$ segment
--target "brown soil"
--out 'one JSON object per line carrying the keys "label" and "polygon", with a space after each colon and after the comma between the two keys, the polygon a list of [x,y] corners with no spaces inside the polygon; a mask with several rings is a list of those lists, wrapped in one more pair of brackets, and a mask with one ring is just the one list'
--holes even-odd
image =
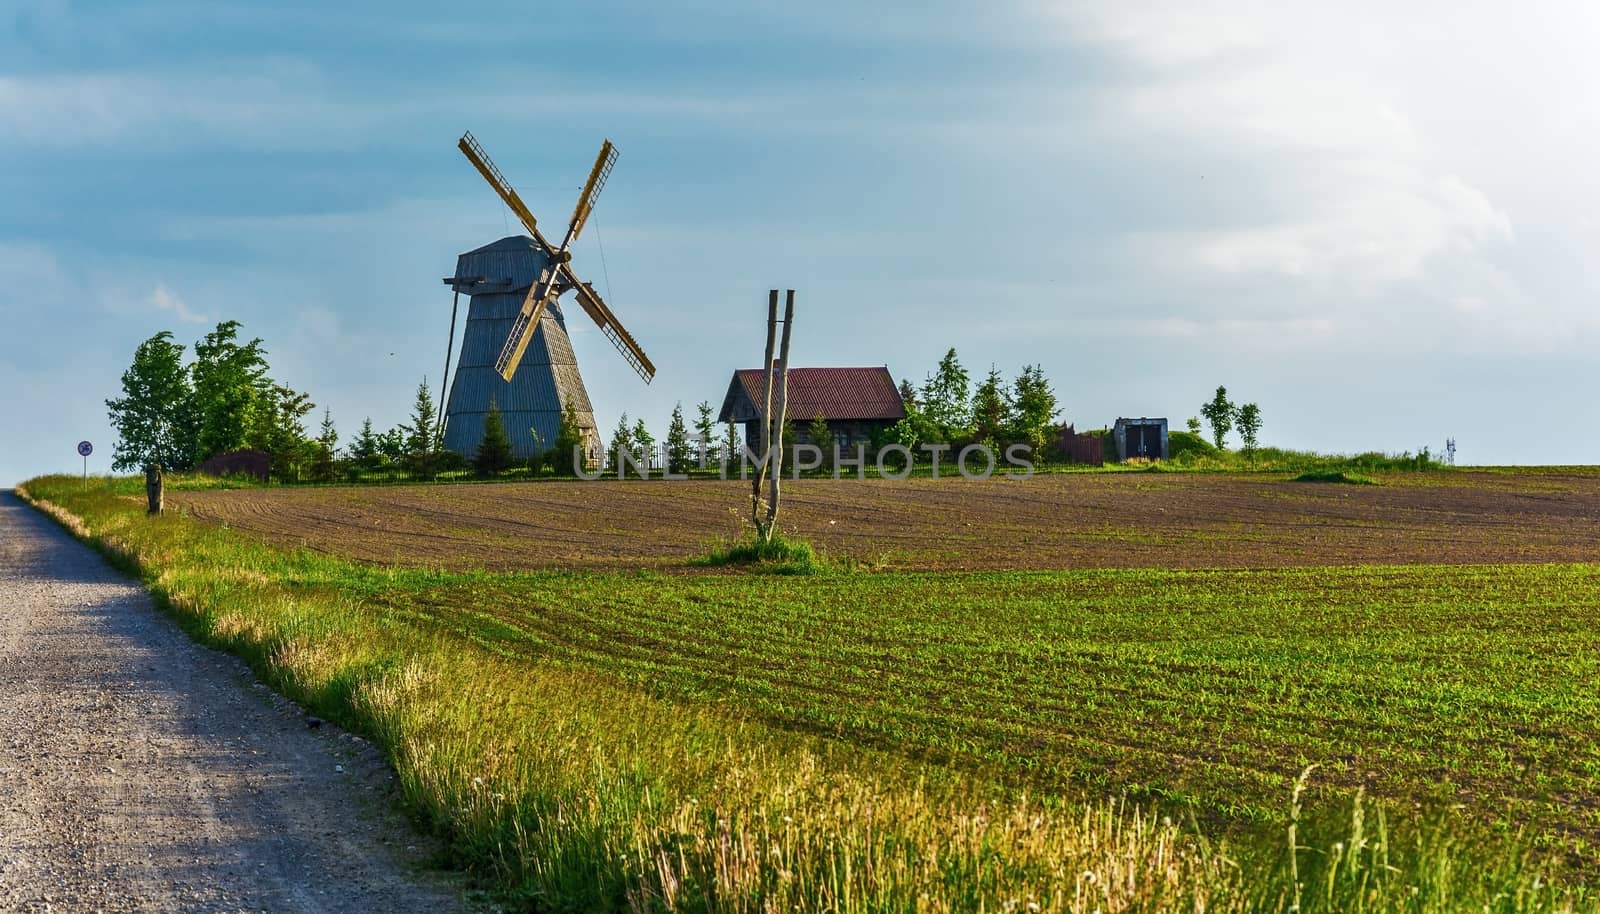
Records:
{"label": "brown soil", "polygon": [[[1600,476],[1453,472],[1385,475],[1380,486],[1295,482],[1284,476],[1144,473],[1040,475],[1028,479],[868,481],[786,480],[780,528],[814,542],[824,553],[900,569],[1041,569],[1119,567],[1265,567],[1350,564],[1600,561]],[[683,568],[687,559],[744,532],[749,483],[710,481],[576,481],[470,485],[233,490],[170,493],[169,504],[202,519],[262,535],[273,542],[379,563],[500,570],[560,568]]]}

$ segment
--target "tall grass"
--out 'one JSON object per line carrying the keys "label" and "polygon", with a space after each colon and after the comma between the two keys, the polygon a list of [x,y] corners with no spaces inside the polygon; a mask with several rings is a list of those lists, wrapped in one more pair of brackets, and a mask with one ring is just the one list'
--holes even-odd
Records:
{"label": "tall grass", "polygon": [[[1338,814],[1302,819],[1296,790],[1290,831],[1260,842],[1206,839],[1196,828],[1114,798],[1087,803],[1005,789],[992,781],[866,748],[802,736],[746,719],[734,709],[670,701],[581,668],[502,657],[473,641],[374,607],[363,596],[424,581],[433,573],[358,566],[303,552],[280,552],[176,516],[145,518],[136,497],[64,476],[28,482],[26,496],[150,585],[160,601],[195,637],[240,654],[272,685],[321,713],[372,737],[393,760],[408,805],[447,840],[457,859],[529,909],[740,912],[947,911],[1329,911],[1600,911],[1587,890],[1554,882],[1526,841],[1489,839],[1457,818],[1399,818],[1357,796]],[[575,588],[572,600],[604,599]]]}

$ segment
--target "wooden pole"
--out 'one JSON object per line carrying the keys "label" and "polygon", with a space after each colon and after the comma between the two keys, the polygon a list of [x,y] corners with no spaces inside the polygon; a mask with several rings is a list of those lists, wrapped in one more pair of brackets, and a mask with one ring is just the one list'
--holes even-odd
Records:
{"label": "wooden pole", "polygon": [[[785,313],[782,336],[778,388],[773,417],[773,436],[775,440],[770,469],[770,493],[767,516],[767,525],[769,534],[776,521],[779,509],[782,456],[784,445],[783,436],[786,408],[790,344],[795,302],[795,291],[787,289]],[[774,289],[774,310],[776,293]]]}
{"label": "wooden pole", "polygon": [[761,496],[764,478],[770,467],[771,417],[773,386],[773,363],[776,338],[776,327],[778,300],[778,289],[772,289],[769,293],[767,334],[763,368],[764,372],[762,422],[758,458],[761,462],[755,473],[752,486],[752,522],[756,529],[758,539],[764,541],[768,534],[762,519]]}
{"label": "wooden pole", "polygon": [[436,424],[435,439],[442,439],[442,430],[446,409],[447,383],[448,382],[459,303],[459,288],[453,295],[452,315],[448,340],[446,361],[441,381],[441,391],[439,403],[439,412]]}

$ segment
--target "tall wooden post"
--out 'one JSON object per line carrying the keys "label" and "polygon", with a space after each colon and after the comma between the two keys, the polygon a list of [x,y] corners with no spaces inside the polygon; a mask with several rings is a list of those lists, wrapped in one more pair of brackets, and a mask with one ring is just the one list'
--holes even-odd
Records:
{"label": "tall wooden post", "polygon": [[765,475],[770,471],[771,419],[773,388],[773,364],[776,335],[778,289],[772,289],[769,293],[769,302],[765,354],[763,363],[764,377],[763,390],[762,423],[759,444],[759,465],[752,481],[752,523],[756,530],[758,540],[766,541],[767,531],[763,521],[762,502],[761,496]]}
{"label": "tall wooden post", "polygon": [[158,515],[162,513],[164,505],[164,482],[163,467],[157,463],[152,463],[146,467],[145,476],[148,506],[147,515]]}
{"label": "tall wooden post", "polygon": [[[768,502],[767,525],[769,535],[776,521],[779,509],[782,456],[785,443],[783,439],[787,396],[787,381],[792,323],[794,318],[795,292],[787,289],[786,303],[778,370],[779,374],[776,401],[773,407],[772,419],[774,446],[770,469],[770,494]],[[773,294],[775,304],[776,290]]]}

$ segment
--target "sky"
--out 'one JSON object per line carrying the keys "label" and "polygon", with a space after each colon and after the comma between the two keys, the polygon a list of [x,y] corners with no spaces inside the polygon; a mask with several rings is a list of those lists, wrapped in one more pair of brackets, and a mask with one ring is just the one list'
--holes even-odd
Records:
{"label": "sky", "polygon": [[1464,464],[1600,463],[1594,377],[1600,317],[1600,6],[1591,3],[997,2],[992,4],[727,2],[437,3],[2,0],[0,37],[0,484],[82,467],[74,445],[91,439],[90,472],[108,471],[114,439],[104,409],[139,342],[164,329],[189,345],[225,318],[264,340],[275,378],[310,395],[348,437],[366,416],[382,429],[404,420],[420,379],[437,386],[445,359],[455,255],[517,231],[517,223],[454,146],[470,128],[542,221],[562,226],[603,137],[622,155],[573,257],[660,369],[646,387],[575,307],[569,325],[602,431],[624,410],[663,430],[674,403],[720,402],[732,370],[760,361],[767,289],[797,289],[794,365],[879,365],[919,383],[952,345],[974,375],[1039,363],[1080,430],[1128,416],[1166,416],[1179,428],[1219,384],[1263,410],[1263,444],[1334,452],[1439,450],[1453,436]]}

